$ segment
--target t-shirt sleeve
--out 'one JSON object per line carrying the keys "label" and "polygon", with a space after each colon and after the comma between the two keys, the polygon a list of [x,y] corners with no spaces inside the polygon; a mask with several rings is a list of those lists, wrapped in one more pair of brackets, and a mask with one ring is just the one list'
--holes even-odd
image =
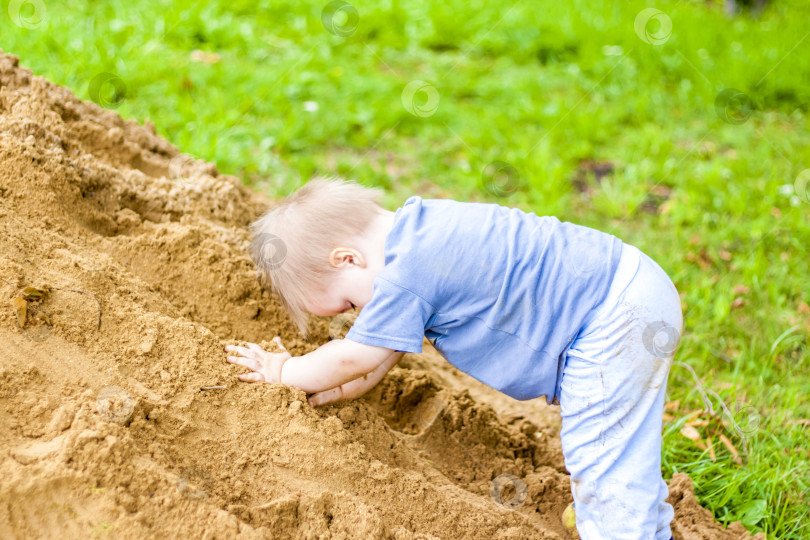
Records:
{"label": "t-shirt sleeve", "polygon": [[397,351],[417,353],[422,352],[422,345],[427,322],[433,314],[434,310],[433,306],[420,296],[377,275],[374,282],[372,299],[361,311],[345,338],[357,342],[369,345],[389,348]]}

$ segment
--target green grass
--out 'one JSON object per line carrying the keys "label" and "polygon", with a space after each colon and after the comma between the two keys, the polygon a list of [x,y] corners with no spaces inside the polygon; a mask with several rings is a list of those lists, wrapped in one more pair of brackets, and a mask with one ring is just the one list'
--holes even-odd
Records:
{"label": "green grass", "polygon": [[[648,5],[640,2],[491,2],[471,1],[353,2],[360,21],[348,37],[327,32],[320,18],[325,2],[274,2],[272,7],[246,0],[96,2],[43,0],[47,13],[33,29],[13,25],[6,2],[0,15],[0,45],[40,75],[118,109],[122,116],[153,121],[159,132],[187,153],[216,162],[219,168],[270,194],[282,196],[316,173],[344,175],[386,188],[392,208],[411,193],[507,204],[604,229],[645,250],[667,270],[684,296],[686,331],[676,360],[693,366],[717,411],[721,398],[734,413],[744,406],[749,427],[742,434],[718,413],[696,429],[714,440],[715,460],[680,433],[687,414],[705,406],[688,370],[675,365],[670,380],[670,399],[679,400],[665,431],[664,473],[689,472],[701,501],[723,522],[740,519],[753,531],[765,531],[770,538],[808,538],[809,458],[805,420],[809,418],[808,316],[799,306],[809,302],[810,200],[794,190],[799,172],[810,168],[810,40],[806,23],[810,10],[806,2],[773,0],[761,16],[724,17],[720,2],[665,2],[657,5],[672,21],[672,33],[663,45],[646,44],[634,31],[635,16]],[[437,110],[427,117],[412,115],[402,104],[402,91],[411,80],[428,81],[440,96]],[[739,123],[725,122],[716,112],[715,99],[725,88],[735,88],[750,98],[750,117]],[[500,198],[483,188],[482,173],[493,160],[509,163],[516,172],[514,192]],[[104,72],[121,78],[117,95],[109,83],[94,91],[93,79]],[[588,171],[587,161],[611,162],[612,173],[599,179]],[[220,54],[217,63],[194,62],[191,50]],[[741,455],[738,463],[718,439],[721,432]],[[36,22],[35,4],[26,4],[22,15]],[[427,94],[417,92],[415,105],[424,108]]]}

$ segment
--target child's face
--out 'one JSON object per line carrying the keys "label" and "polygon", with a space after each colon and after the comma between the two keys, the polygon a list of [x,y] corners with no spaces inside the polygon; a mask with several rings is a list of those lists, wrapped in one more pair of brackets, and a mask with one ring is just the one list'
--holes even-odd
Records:
{"label": "child's face", "polygon": [[322,285],[322,290],[311,293],[306,306],[307,311],[318,316],[333,316],[356,308],[362,308],[371,300],[374,278],[379,270],[374,264],[369,265],[362,253],[355,249],[349,248],[335,248],[330,257],[330,263],[337,269],[329,279]]}

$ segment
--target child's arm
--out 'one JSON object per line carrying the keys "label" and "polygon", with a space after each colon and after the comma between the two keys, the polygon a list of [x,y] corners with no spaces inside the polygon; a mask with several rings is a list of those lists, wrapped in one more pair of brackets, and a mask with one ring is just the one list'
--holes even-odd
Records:
{"label": "child's arm", "polygon": [[312,406],[321,405],[341,400],[350,400],[361,396],[374,387],[405,353],[400,351],[393,351],[388,358],[375,369],[359,378],[332,389],[316,393],[307,400]]}
{"label": "child's arm", "polygon": [[[297,357],[291,357],[288,352],[274,353],[265,351],[255,344],[251,343],[246,347],[227,345],[224,350],[237,353],[242,356],[229,356],[227,361],[250,368],[254,373],[239,375],[240,379],[245,381],[279,383],[294,386],[308,393],[320,392],[334,389],[372,372],[387,360],[395,352],[391,349],[363,344],[345,339],[330,341],[310,353]],[[276,339],[280,346],[280,340]]]}

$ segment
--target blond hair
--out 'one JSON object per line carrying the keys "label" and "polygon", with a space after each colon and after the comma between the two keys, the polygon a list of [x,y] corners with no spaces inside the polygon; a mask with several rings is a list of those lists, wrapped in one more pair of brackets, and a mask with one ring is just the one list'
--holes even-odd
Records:
{"label": "blond hair", "polygon": [[324,282],[336,269],[329,264],[329,255],[333,249],[364,234],[372,220],[384,208],[379,204],[383,194],[381,190],[338,178],[317,177],[313,179],[276,205],[249,226],[253,236],[250,251],[261,285],[276,293],[282,305],[305,339],[309,339],[309,327],[305,301],[310,292],[323,290]]}

